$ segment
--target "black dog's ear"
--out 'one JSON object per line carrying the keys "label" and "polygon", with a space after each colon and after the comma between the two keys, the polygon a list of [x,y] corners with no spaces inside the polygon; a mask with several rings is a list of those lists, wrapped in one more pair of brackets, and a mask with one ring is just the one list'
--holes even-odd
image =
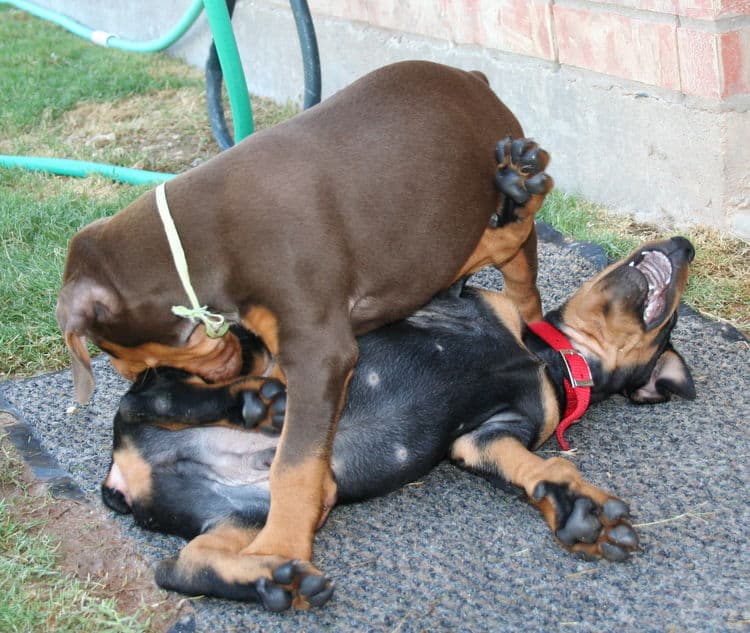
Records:
{"label": "black dog's ear", "polygon": [[670,346],[660,356],[655,365],[648,382],[629,395],[631,402],[646,404],[663,402],[670,399],[670,395],[674,394],[686,399],[693,400],[696,396],[695,386],[690,371],[682,357]]}

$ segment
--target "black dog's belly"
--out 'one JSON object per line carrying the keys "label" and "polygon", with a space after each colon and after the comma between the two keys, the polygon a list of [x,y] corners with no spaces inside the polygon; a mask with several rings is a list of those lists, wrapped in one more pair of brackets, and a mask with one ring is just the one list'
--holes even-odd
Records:
{"label": "black dog's belly", "polygon": [[[462,297],[440,296],[410,318],[359,338],[360,360],[350,384],[347,402],[334,439],[332,465],[338,488],[338,499],[343,502],[359,500],[385,494],[423,476],[445,457],[450,445],[455,438],[472,430],[527,393],[526,400],[532,401],[533,383],[537,375],[535,361],[477,295],[468,290]],[[533,436],[535,429],[522,429],[519,436]]]}

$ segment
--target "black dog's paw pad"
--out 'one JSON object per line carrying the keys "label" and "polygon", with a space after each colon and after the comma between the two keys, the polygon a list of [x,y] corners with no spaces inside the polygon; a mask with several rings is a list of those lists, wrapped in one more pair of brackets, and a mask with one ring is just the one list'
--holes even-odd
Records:
{"label": "black dog's paw pad", "polygon": [[272,574],[273,581],[279,584],[290,585],[294,580],[297,573],[297,561],[291,560],[275,568]]}
{"label": "black dog's paw pad", "polygon": [[610,543],[604,542],[600,546],[601,555],[608,560],[614,562],[624,562],[628,557],[628,552],[622,548]]}
{"label": "black dog's paw pad", "polygon": [[268,379],[261,387],[259,391],[262,398],[268,401],[273,399],[280,394],[285,393],[285,387],[280,381],[273,379]]}
{"label": "black dog's paw pad", "polygon": [[599,535],[601,527],[601,523],[595,514],[596,507],[593,501],[585,497],[580,497],[574,502],[573,509],[563,527],[559,528],[556,534],[559,539],[565,544],[570,546],[576,543],[585,543],[590,544],[595,542]]}
{"label": "black dog's paw pad", "polygon": [[263,421],[268,412],[268,408],[257,392],[245,391],[242,395],[243,400],[242,415],[246,427],[253,428]]}
{"label": "black dog's paw pad", "polygon": [[608,499],[603,506],[603,512],[608,521],[613,522],[628,516],[630,511],[628,504],[619,499]]}
{"label": "black dog's paw pad", "polygon": [[[300,592],[305,598],[309,604],[316,607],[325,604],[333,595],[335,587],[334,583],[323,577],[318,578],[322,578],[322,582],[317,583],[313,586],[304,587],[304,580],[300,587]],[[307,578],[315,578],[317,577],[311,576]]]}
{"label": "black dog's paw pad", "polygon": [[292,604],[292,593],[265,578],[262,578],[255,582],[255,588],[263,605],[268,611],[275,612],[281,612],[290,608]]}
{"label": "black dog's paw pad", "polygon": [[275,379],[265,379],[258,389],[245,389],[241,391],[242,408],[241,412],[243,421],[246,428],[257,428],[268,435],[278,435],[283,425],[286,408],[286,390],[284,384]]}
{"label": "black dog's paw pad", "polygon": [[608,539],[618,545],[630,548],[634,548],[638,546],[639,540],[636,532],[629,524],[622,523],[608,531]]}

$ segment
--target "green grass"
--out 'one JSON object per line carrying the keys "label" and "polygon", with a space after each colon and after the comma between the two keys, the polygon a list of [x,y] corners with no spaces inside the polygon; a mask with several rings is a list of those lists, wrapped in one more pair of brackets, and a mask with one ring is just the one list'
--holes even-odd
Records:
{"label": "green grass", "polygon": [[21,473],[22,463],[0,443],[0,487],[11,486],[17,490],[11,497],[0,499],[0,631],[7,632],[31,633],[50,631],[85,633],[146,631],[148,624],[135,615],[123,615],[118,612],[114,599],[99,595],[98,587],[90,582],[84,582],[60,571],[59,564],[58,542],[43,532],[45,521],[35,518],[35,507],[49,502],[48,498],[29,495]]}
{"label": "green grass", "polygon": [[[3,237],[0,253],[0,303],[3,307],[0,322],[0,378],[62,368],[66,362],[66,355],[54,312],[68,240],[77,230],[95,219],[116,212],[143,190],[128,186],[117,187],[114,196],[103,199],[53,186],[61,179],[53,176],[0,169],[0,233]],[[42,199],[40,192],[47,193]]]}
{"label": "green grass", "polygon": [[622,258],[644,241],[662,239],[680,234],[690,239],[696,248],[696,258],[691,267],[691,274],[683,297],[686,302],[704,314],[712,318],[729,322],[746,334],[750,336],[750,312],[747,308],[750,303],[750,244],[732,238],[706,227],[692,227],[682,230],[661,229],[635,221],[630,217],[608,213],[605,208],[586,201],[579,197],[554,190],[547,198],[538,218],[547,222],[569,237],[578,240],[594,242],[601,245],[612,259]]}
{"label": "green grass", "polygon": [[114,100],[138,93],[195,84],[195,73],[184,73],[184,65],[166,56],[148,56],[103,48],[66,33],[63,29],[7,7],[0,7],[0,100],[0,127],[9,138],[35,125],[42,119],[53,119],[83,100],[99,102]]}

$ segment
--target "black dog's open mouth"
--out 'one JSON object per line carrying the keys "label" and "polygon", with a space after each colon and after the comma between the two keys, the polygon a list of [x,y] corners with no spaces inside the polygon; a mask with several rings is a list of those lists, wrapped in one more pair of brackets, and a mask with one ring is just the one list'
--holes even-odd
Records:
{"label": "black dog's open mouth", "polygon": [[648,283],[648,292],[645,303],[642,317],[646,326],[652,325],[663,315],[667,306],[667,298],[672,278],[673,267],[670,258],[661,251],[642,251],[639,259],[633,261],[629,264],[643,274]]}

